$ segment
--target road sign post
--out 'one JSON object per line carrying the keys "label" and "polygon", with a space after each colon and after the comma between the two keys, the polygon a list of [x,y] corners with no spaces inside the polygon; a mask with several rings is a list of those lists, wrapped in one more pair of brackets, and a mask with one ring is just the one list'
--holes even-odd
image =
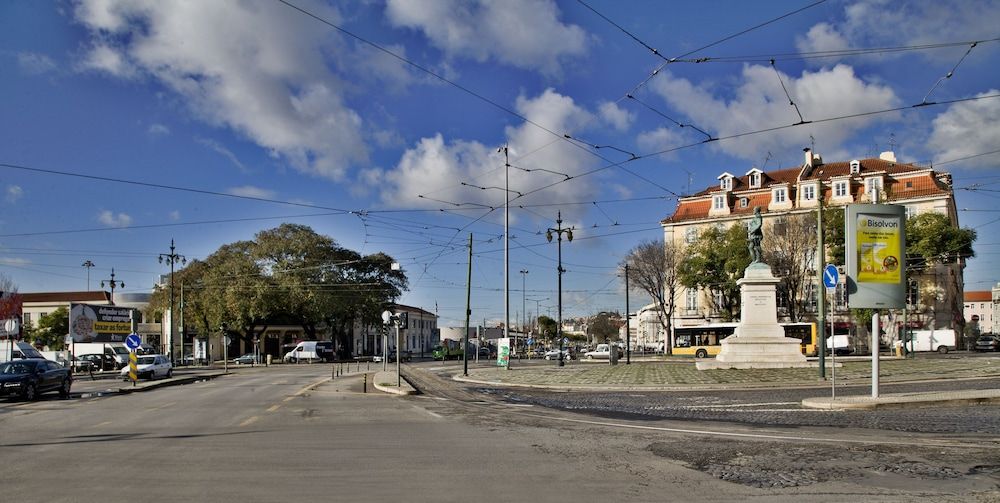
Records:
{"label": "road sign post", "polygon": [[[835,398],[835,383],[836,378],[835,374],[836,364],[835,356],[836,350],[836,338],[834,332],[834,326],[833,311],[836,287],[839,282],[839,271],[835,265],[828,263],[824,269],[823,278],[823,282],[827,292],[827,297],[830,301],[830,340],[832,341],[831,354],[831,398]],[[820,350],[825,354],[825,344],[821,344]]]}

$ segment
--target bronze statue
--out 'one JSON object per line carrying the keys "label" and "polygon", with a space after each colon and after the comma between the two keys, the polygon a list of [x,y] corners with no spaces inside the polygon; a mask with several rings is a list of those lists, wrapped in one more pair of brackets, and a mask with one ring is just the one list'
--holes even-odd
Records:
{"label": "bronze statue", "polygon": [[759,205],[754,210],[754,216],[748,223],[747,240],[748,238],[748,248],[752,259],[751,264],[758,263],[763,263],[763,260],[761,244],[763,236],[762,223],[762,218]]}

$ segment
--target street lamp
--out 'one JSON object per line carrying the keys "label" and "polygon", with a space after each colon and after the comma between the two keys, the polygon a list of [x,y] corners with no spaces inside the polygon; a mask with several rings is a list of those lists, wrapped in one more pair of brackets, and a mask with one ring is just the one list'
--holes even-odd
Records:
{"label": "street lamp", "polygon": [[526,334],[525,325],[527,321],[527,315],[525,309],[525,282],[526,276],[530,271],[523,269],[518,272],[522,275],[522,308],[521,312],[523,317],[522,319],[521,328],[522,334]]}
{"label": "street lamp", "polygon": [[561,264],[561,242],[564,231],[567,235],[567,239],[570,243],[573,239],[572,228],[562,228],[561,211],[557,213],[556,228],[548,228],[546,232],[546,238],[548,242],[552,242],[553,232],[557,234],[558,272],[558,307],[557,336],[559,340],[559,354],[558,365],[561,367],[565,365],[563,352],[564,348],[564,343],[562,333],[562,275],[565,271]]}
{"label": "street lamp", "polygon": [[81,265],[86,268],[87,268],[87,290],[89,293],[90,289],[90,268],[97,266],[92,261],[88,259]]}
{"label": "street lamp", "polygon": [[[116,282],[115,277],[114,268],[112,268],[110,278],[107,283],[110,288],[111,292],[111,305],[114,305],[114,291],[116,287],[120,287],[124,288],[125,286],[124,282],[119,280]],[[101,281],[100,285],[103,289],[107,281]]]}
{"label": "street lamp", "polygon": [[[174,354],[174,292],[173,288],[174,280],[174,266],[179,260],[182,264],[186,264],[186,257],[175,252],[174,240],[171,239],[170,254],[159,254],[158,259],[160,263],[166,263],[170,265],[169,306],[170,316],[168,340],[169,348],[169,355],[172,363],[175,363]],[[183,346],[183,338],[182,340],[182,348]]]}

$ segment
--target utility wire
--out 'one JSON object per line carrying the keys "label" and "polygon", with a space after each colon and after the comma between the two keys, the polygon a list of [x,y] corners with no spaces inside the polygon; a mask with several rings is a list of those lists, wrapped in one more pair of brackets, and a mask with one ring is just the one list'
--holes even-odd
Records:
{"label": "utility wire", "polygon": [[925,96],[922,101],[922,103],[927,103],[927,99],[930,95],[938,86],[943,80],[949,79],[953,76],[955,71],[958,67],[966,58],[971,52],[971,50],[977,46],[976,41],[970,44],[968,50],[964,54],[949,72],[945,75],[938,79]]}

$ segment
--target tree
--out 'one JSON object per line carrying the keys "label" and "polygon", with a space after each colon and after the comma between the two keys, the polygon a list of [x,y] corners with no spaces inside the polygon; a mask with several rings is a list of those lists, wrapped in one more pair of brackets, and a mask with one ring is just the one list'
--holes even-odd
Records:
{"label": "tree", "polygon": [[37,324],[26,331],[26,339],[34,344],[42,345],[47,347],[53,351],[60,351],[64,349],[66,336],[69,334],[69,310],[65,307],[60,307],[55,310],[40,317]]}
{"label": "tree", "polygon": [[[951,291],[944,296],[948,301],[948,308],[951,312],[952,325],[958,335],[965,332],[965,323],[963,311],[962,289],[959,280],[965,260],[975,256],[973,244],[977,238],[976,230],[959,228],[953,224],[948,216],[937,212],[924,212],[906,220],[907,271],[921,272],[933,269],[934,267],[949,264],[959,269],[948,276],[950,283],[944,287]],[[964,337],[959,344],[959,349],[964,349]]]}
{"label": "tree", "polygon": [[781,220],[772,220],[769,234],[764,241],[765,262],[772,267],[775,274],[782,280],[778,287],[787,301],[788,316],[793,323],[799,321],[802,313],[807,312],[806,306],[811,301],[805,296],[809,291],[805,286],[815,283],[816,273],[814,266],[817,252],[816,231],[816,219],[813,213],[798,215],[790,215]]}
{"label": "tree", "polygon": [[846,264],[846,232],[844,226],[844,211],[843,207],[830,207],[824,209],[823,221],[824,229],[824,236],[825,256],[821,258],[820,263],[830,263],[840,266]]}
{"label": "tree", "polygon": [[589,332],[598,341],[603,340],[607,342],[618,340],[618,330],[620,326],[620,315],[604,312],[602,312],[594,316],[589,326]]}
{"label": "tree", "polygon": [[709,291],[718,297],[717,309],[725,320],[735,319],[739,311],[740,291],[736,281],[741,278],[751,259],[746,244],[745,228],[737,223],[725,230],[715,226],[709,227],[702,232],[695,241],[688,246],[686,257],[680,262],[678,270],[680,282],[685,288],[701,288]]}
{"label": "tree", "polygon": [[537,319],[538,326],[544,339],[550,342],[556,337],[558,333],[556,320],[544,315],[540,315]]}
{"label": "tree", "polygon": [[22,307],[21,300],[16,284],[6,275],[0,273],[0,334],[16,338],[20,335],[18,333],[6,334],[6,320],[15,320],[19,327],[20,325]]}
{"label": "tree", "polygon": [[675,308],[676,293],[680,285],[679,267],[684,254],[684,247],[671,243],[663,243],[646,240],[630,250],[621,264],[622,270],[627,263],[629,270],[630,286],[634,284],[652,298],[659,323],[664,330],[666,339],[664,345],[667,355],[671,354],[672,342],[672,321]]}

